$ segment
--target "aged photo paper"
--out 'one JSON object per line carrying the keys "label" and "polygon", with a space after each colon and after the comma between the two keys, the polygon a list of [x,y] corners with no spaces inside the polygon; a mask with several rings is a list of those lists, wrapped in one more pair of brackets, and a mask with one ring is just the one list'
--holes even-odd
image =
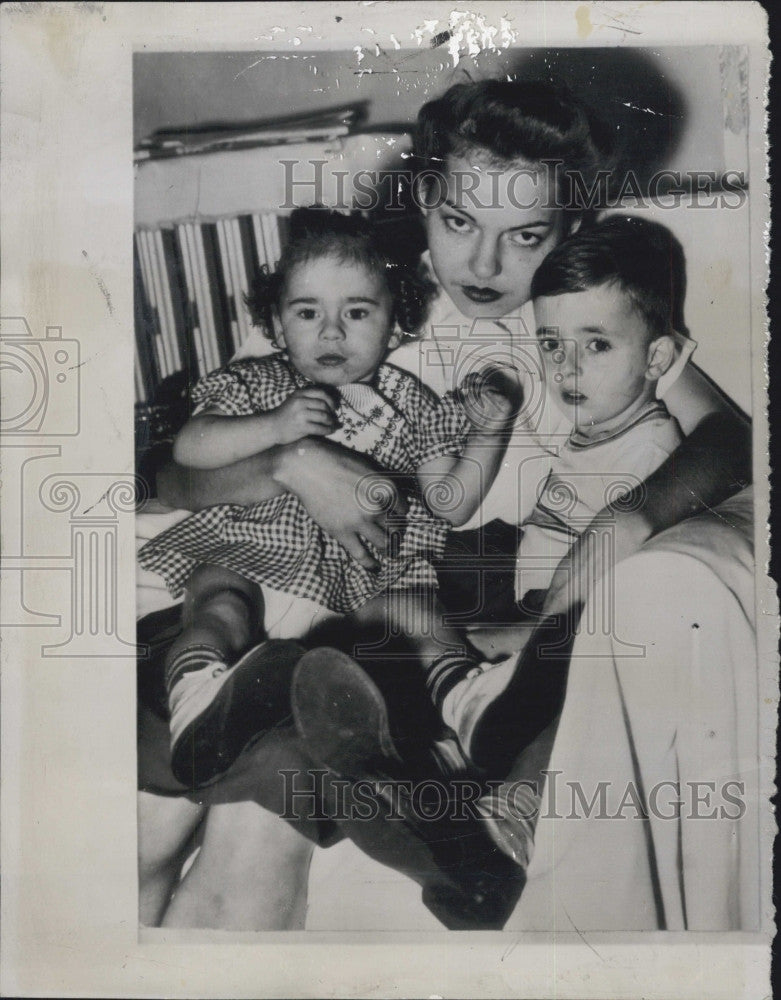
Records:
{"label": "aged photo paper", "polygon": [[0,38],[0,351],[2,491],[2,994],[23,996],[758,997],[769,996],[778,623],[768,544],[766,14],[757,3],[402,3],[5,3]]}

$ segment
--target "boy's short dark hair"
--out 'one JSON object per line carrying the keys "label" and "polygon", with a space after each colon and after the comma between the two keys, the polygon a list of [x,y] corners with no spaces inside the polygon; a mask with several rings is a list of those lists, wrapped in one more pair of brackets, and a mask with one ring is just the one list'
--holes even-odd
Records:
{"label": "boy's short dark hair", "polygon": [[645,320],[652,339],[669,333],[673,330],[686,334],[683,310],[686,283],[685,256],[681,244],[667,227],[647,219],[631,216],[611,216],[596,225],[579,230],[565,239],[544,259],[534,276],[531,288],[531,299],[583,291],[605,285],[614,285],[626,292]]}

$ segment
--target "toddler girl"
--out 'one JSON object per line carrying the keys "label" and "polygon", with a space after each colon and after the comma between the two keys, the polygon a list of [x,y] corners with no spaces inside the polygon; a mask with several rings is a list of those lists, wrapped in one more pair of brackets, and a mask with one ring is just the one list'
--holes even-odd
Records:
{"label": "toddler girl", "polygon": [[[223,773],[251,740],[288,717],[290,677],[302,650],[295,643],[275,641],[252,647],[264,622],[265,595],[280,591],[338,613],[352,612],[389,591],[427,590],[437,585],[431,560],[440,550],[448,528],[471,518],[496,475],[505,448],[505,432],[518,404],[511,375],[497,369],[470,376],[458,391],[440,399],[408,373],[383,362],[386,355],[425,321],[429,284],[385,247],[376,228],[361,218],[313,208],[292,213],[289,240],[275,273],[259,277],[251,306],[264,329],[280,350],[267,357],[237,362],[202,379],[193,390],[194,414],[175,440],[174,456],[181,465],[203,469],[227,465],[271,448],[311,436],[326,436],[370,457],[381,468],[402,476],[407,510],[388,556],[367,540],[377,564],[370,569],[322,531],[295,496],[285,492],[247,507],[229,504],[208,508],[154,538],[138,554],[142,567],[160,573],[175,597],[184,592],[184,631],[171,647],[166,663],[173,772],[182,783],[203,786]],[[371,502],[371,478],[366,480],[365,502]]]}

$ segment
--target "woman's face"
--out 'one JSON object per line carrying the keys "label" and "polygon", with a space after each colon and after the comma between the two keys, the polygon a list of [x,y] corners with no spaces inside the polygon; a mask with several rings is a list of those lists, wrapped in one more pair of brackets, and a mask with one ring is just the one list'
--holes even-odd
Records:
{"label": "woman's face", "polygon": [[564,212],[555,206],[552,184],[545,169],[520,163],[508,168],[493,167],[485,156],[476,151],[462,157],[450,156],[439,189],[436,179],[431,180],[423,196],[432,207],[423,209],[432,263],[439,281],[462,313],[471,318],[499,318],[517,309],[529,300],[532,278],[539,264],[564,236],[565,228]]}

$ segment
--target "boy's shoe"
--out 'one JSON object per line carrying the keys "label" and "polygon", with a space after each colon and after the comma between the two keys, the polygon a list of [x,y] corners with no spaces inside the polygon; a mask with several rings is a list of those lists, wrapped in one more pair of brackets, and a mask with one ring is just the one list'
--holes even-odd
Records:
{"label": "boy's shoe", "polygon": [[171,768],[178,781],[190,788],[197,788],[209,784],[223,775],[249,744],[273,728],[291,720],[290,689],[294,668],[305,651],[297,643],[285,640],[269,640],[250,650],[231,666],[212,661],[200,669],[181,673],[170,688]]}
{"label": "boy's shoe", "polygon": [[513,910],[525,885],[525,871],[495,845],[477,811],[469,808],[483,787],[463,770],[443,762],[443,755],[429,741],[427,751],[394,733],[385,698],[363,669],[344,652],[322,647],[304,654],[295,672],[292,694],[294,719],[308,755],[336,775],[353,779],[353,785],[338,788],[341,806],[338,822],[343,831],[365,854],[415,880],[423,887],[422,902],[448,929],[502,929]]}
{"label": "boy's shoe", "polygon": [[[415,798],[400,793],[401,784],[385,782],[373,789],[373,797],[359,782],[339,791],[339,801],[343,811],[337,822],[342,831],[369,857],[411,878],[421,886],[423,903],[448,930],[502,930],[517,904],[526,883],[526,871],[495,845],[481,819],[467,815],[455,787],[452,805],[442,819],[426,819],[415,806]],[[373,801],[379,808],[367,808],[367,801]]]}
{"label": "boy's shoe", "polygon": [[428,778],[464,777],[472,771],[454,739],[435,741],[432,732],[413,731],[411,704],[405,719],[405,706],[393,704],[398,696],[383,693],[364,669],[348,655],[334,648],[321,647],[309,651],[302,657],[294,674],[291,699],[296,726],[311,757],[338,776],[361,779],[382,779],[409,778],[413,772]]}

